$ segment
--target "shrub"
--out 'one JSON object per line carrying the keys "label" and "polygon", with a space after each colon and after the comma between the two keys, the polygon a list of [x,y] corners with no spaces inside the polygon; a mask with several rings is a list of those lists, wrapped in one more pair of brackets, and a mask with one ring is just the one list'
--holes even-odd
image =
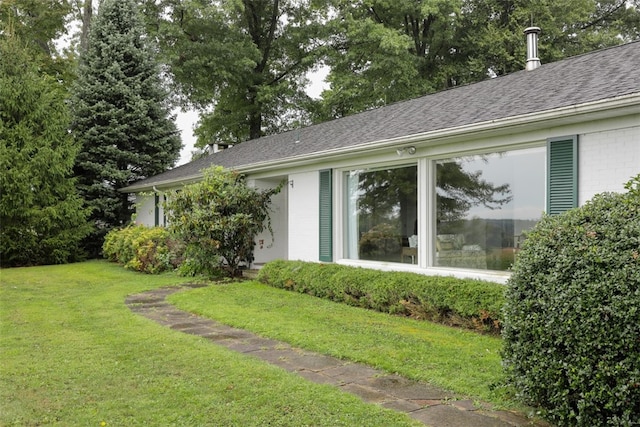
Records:
{"label": "shrub", "polygon": [[113,262],[117,262],[123,265],[127,264],[135,255],[132,243],[132,239],[136,237],[144,231],[146,227],[140,226],[130,226],[122,229],[115,229],[109,232],[105,237],[102,248],[104,257]]}
{"label": "shrub", "polygon": [[397,272],[388,272],[331,264],[279,260],[267,263],[258,273],[258,280],[271,286],[308,294],[338,302],[388,313],[405,315],[455,326],[460,326],[490,332],[498,332],[500,328],[500,318],[503,301],[504,286],[496,283],[448,277],[428,276],[413,273]]}
{"label": "shrub", "polygon": [[126,268],[152,274],[175,269],[182,261],[182,245],[176,240],[171,238],[167,230],[161,227],[130,226],[122,229],[113,230],[106,235],[103,247],[103,255],[111,261],[120,263]]}
{"label": "shrub", "polygon": [[532,231],[514,265],[514,272],[508,286],[504,318],[504,361],[509,383],[514,385],[522,401],[541,407],[551,421],[559,425],[600,426],[624,426],[639,425],[640,411],[640,175],[626,186],[630,191],[625,194],[600,194],[583,206],[553,217],[545,217]]}
{"label": "shrub", "polygon": [[241,274],[239,267],[243,263],[249,263],[253,261],[254,240],[256,235],[266,229],[271,231],[269,214],[271,197],[281,190],[282,185],[270,190],[260,190],[246,186],[243,176],[235,172],[226,170],[221,167],[213,167],[204,171],[204,179],[200,182],[189,185],[171,194],[166,208],[171,232],[185,242],[187,263],[183,271],[192,274],[204,274],[210,277],[218,277],[222,271],[230,276],[237,276]]}

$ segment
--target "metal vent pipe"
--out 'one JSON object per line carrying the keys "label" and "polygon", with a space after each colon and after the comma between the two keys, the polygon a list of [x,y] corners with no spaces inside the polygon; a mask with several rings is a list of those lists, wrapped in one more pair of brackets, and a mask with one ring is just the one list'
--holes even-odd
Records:
{"label": "metal vent pipe", "polygon": [[540,67],[541,63],[538,57],[538,37],[541,31],[540,27],[529,27],[524,30],[524,34],[526,35],[527,39],[527,53],[526,70],[529,71],[534,70],[539,67]]}

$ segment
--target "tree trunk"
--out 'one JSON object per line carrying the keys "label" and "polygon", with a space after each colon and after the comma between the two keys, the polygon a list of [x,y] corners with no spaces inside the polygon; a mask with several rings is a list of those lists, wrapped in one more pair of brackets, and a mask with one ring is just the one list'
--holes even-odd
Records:
{"label": "tree trunk", "polygon": [[249,100],[250,108],[248,120],[249,120],[249,139],[256,139],[262,137],[262,109],[257,98],[257,90],[254,86],[249,89]]}
{"label": "tree trunk", "polygon": [[82,13],[82,28],[80,40],[80,46],[81,52],[87,51],[89,41],[88,39],[90,28],[93,9],[92,0],[85,0],[84,3]]}

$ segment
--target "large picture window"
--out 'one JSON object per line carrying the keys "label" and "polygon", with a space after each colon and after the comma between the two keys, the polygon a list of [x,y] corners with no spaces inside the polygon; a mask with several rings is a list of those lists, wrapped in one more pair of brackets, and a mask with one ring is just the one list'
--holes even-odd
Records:
{"label": "large picture window", "polygon": [[436,218],[435,255],[434,266],[497,270],[506,270],[510,268],[528,231],[540,220],[545,204],[545,176],[546,154],[545,147],[453,158],[436,162]]}
{"label": "large picture window", "polygon": [[415,262],[417,251],[416,247],[410,248],[409,241],[414,242],[417,231],[417,165],[379,169],[353,170],[345,173],[346,217],[345,221],[346,229],[345,253],[347,258],[391,262]]}

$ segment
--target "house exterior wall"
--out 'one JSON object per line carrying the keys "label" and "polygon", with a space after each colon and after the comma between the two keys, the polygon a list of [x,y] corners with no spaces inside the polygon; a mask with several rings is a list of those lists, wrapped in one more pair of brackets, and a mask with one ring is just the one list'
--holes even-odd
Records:
{"label": "house exterior wall", "polygon": [[590,133],[580,136],[579,143],[578,167],[579,180],[578,178],[579,204],[582,205],[598,193],[609,191],[614,192],[624,192],[624,184],[633,176],[640,173],[640,126]]}
{"label": "house exterior wall", "polygon": [[[136,194],[136,198],[135,202],[136,206],[136,214],[135,223],[139,225],[143,225],[151,227],[154,226],[165,226],[166,224],[164,209],[165,194],[162,192],[157,193],[147,194]],[[156,195],[158,200],[157,207],[157,224],[156,221]]]}
{"label": "house exterior wall", "polygon": [[317,262],[319,258],[319,220],[318,216],[319,206],[319,177],[318,170],[289,174],[289,182],[294,184],[289,186],[288,193],[289,197],[288,206],[289,229],[288,234],[288,254],[287,259],[292,260],[312,261]]}
{"label": "house exterior wall", "polygon": [[[271,237],[268,232],[256,237],[255,264],[259,265],[278,258],[318,262],[320,258],[319,242],[320,234],[319,208],[320,170],[333,170],[333,221],[332,225],[333,261],[344,264],[384,270],[411,271],[421,273],[477,278],[505,283],[509,276],[508,271],[440,266],[436,262],[435,238],[437,231],[433,202],[435,198],[436,162],[462,156],[471,156],[546,146],[548,140],[578,136],[578,203],[582,205],[596,194],[605,191],[624,191],[623,184],[640,171],[640,119],[635,113],[631,114],[569,122],[562,120],[527,123],[521,127],[467,133],[450,137],[417,139],[386,146],[379,149],[313,160],[297,165],[283,164],[259,171],[247,171],[251,185],[261,188],[271,188],[285,178],[288,182],[282,192],[273,199],[272,225],[274,230],[274,245],[270,247]],[[409,214],[422,219],[418,228],[419,248],[415,263],[350,259],[345,252],[346,229],[345,176],[350,170],[406,166],[413,164],[418,165],[418,205]],[[138,196],[138,223],[154,225],[154,196]],[[396,148],[415,144],[416,154],[397,154]],[[527,175],[521,170],[519,178]],[[410,234],[407,228],[403,234]]]}
{"label": "house exterior wall", "polygon": [[154,195],[142,194],[138,193],[140,194],[136,194],[136,216],[135,223],[139,225],[154,226],[155,210],[155,201]]}
{"label": "house exterior wall", "polygon": [[[288,188],[285,186],[279,194],[274,195],[271,199],[271,207],[272,211],[270,214],[271,225],[273,232],[273,238],[270,232],[266,230],[256,236],[255,240],[256,244],[254,251],[254,264],[260,265],[275,259],[283,259],[287,257],[288,233],[287,227],[288,217],[287,207],[288,203],[287,198]],[[270,181],[255,180],[248,183],[259,189],[269,189],[277,186],[278,182],[270,180]]]}

